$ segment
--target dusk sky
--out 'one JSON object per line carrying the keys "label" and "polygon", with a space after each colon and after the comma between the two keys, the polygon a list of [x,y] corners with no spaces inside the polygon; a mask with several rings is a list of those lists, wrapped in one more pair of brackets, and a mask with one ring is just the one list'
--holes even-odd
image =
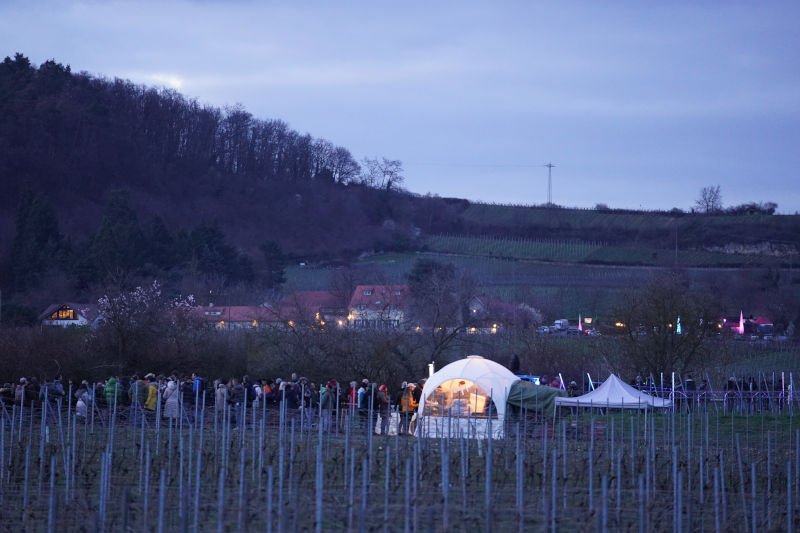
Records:
{"label": "dusk sky", "polygon": [[703,185],[720,185],[724,206],[753,201],[774,201],[783,214],[800,210],[800,2],[687,1],[683,2],[542,2],[212,1],[4,1],[0,2],[0,56],[22,52],[38,65],[49,58],[97,76],[126,78],[141,84],[169,86],[198,101],[219,106],[241,104],[257,118],[281,118],[294,129],[348,148],[355,158],[386,157],[403,161],[407,190],[498,203],[543,204],[547,198],[547,162],[553,162],[553,202],[567,206],[592,207],[601,202],[611,207],[655,209],[692,207]]}

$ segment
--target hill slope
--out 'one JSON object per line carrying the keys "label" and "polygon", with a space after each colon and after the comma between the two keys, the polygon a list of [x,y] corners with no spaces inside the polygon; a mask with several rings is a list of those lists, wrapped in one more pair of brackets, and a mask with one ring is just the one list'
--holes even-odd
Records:
{"label": "hill slope", "polygon": [[[771,266],[791,263],[800,245],[800,217],[771,215],[729,216],[689,214],[678,211],[652,213],[490,205],[463,200],[415,195],[370,181],[347,149],[293,130],[282,120],[256,118],[240,107],[220,109],[200,104],[173,91],[143,87],[124,80],[96,78],[50,60],[37,67],[21,54],[0,63],[0,176],[4,188],[0,200],[0,257],[5,267],[1,283],[7,293],[39,288],[47,299],[67,293],[87,297],[110,280],[94,271],[112,241],[119,257],[142,238],[140,257],[131,260],[132,280],[156,277],[169,280],[175,290],[189,290],[184,280],[199,273],[219,284],[219,270],[202,271],[225,256],[242,267],[232,279],[263,285],[271,260],[262,247],[269,242],[295,260],[350,262],[362,252],[426,250],[470,256],[585,263],[670,266],[676,264],[708,266]],[[61,268],[70,283],[39,275],[20,281],[32,264],[35,269]],[[707,250],[733,244],[753,254],[733,256]]]}

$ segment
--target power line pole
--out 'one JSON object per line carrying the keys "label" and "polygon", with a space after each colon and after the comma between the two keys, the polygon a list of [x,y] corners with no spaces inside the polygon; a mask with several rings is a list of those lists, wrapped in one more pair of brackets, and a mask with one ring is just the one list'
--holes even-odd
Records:
{"label": "power line pole", "polygon": [[552,204],[552,170],[555,166],[550,162],[544,166],[548,168],[548,183],[547,200],[547,204],[550,205]]}

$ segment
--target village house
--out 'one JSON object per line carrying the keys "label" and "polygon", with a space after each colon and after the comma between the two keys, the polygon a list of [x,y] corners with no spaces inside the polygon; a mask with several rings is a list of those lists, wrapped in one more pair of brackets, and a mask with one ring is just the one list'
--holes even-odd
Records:
{"label": "village house", "polygon": [[38,320],[42,326],[49,327],[74,327],[78,326],[89,327],[94,326],[99,316],[97,304],[84,304],[67,302],[69,303],[61,303],[51,304],[44,312],[39,315]]}
{"label": "village house", "polygon": [[408,285],[358,285],[354,291],[349,303],[347,321],[349,326],[356,329],[392,329],[399,328],[405,321],[407,313],[410,294]]}
{"label": "village house", "polygon": [[211,305],[204,307],[196,307],[191,310],[194,316],[218,330],[243,330],[262,329],[274,325],[277,321],[277,316],[273,308],[262,306],[217,306]]}

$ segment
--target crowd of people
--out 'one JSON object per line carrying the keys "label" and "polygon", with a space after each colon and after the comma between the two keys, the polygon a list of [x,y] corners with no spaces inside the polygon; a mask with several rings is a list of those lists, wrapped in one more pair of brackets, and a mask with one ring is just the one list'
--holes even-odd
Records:
{"label": "crowd of people", "polygon": [[388,434],[390,417],[394,412],[399,417],[398,432],[403,435],[413,432],[413,419],[419,403],[425,379],[416,383],[404,381],[397,391],[391,392],[385,383],[375,383],[366,378],[343,385],[333,378],[321,385],[294,373],[287,379],[252,379],[246,375],[241,378],[217,379],[210,383],[198,374],[183,376],[173,372],[169,375],[156,375],[152,373],[128,376],[110,376],[104,381],[91,384],[85,380],[79,384],[65,383],[61,375],[50,381],[41,382],[35,377],[22,377],[16,384],[6,383],[0,389],[0,401],[8,405],[72,404],[77,417],[85,419],[96,409],[95,413],[106,414],[115,408],[120,414],[131,409],[149,416],[175,420],[184,415],[190,421],[203,407],[212,408],[216,415],[228,413],[234,426],[238,423],[242,412],[282,409],[310,429],[321,423],[323,431],[333,430],[336,415],[347,414],[356,417],[360,428],[374,427],[381,434]]}

